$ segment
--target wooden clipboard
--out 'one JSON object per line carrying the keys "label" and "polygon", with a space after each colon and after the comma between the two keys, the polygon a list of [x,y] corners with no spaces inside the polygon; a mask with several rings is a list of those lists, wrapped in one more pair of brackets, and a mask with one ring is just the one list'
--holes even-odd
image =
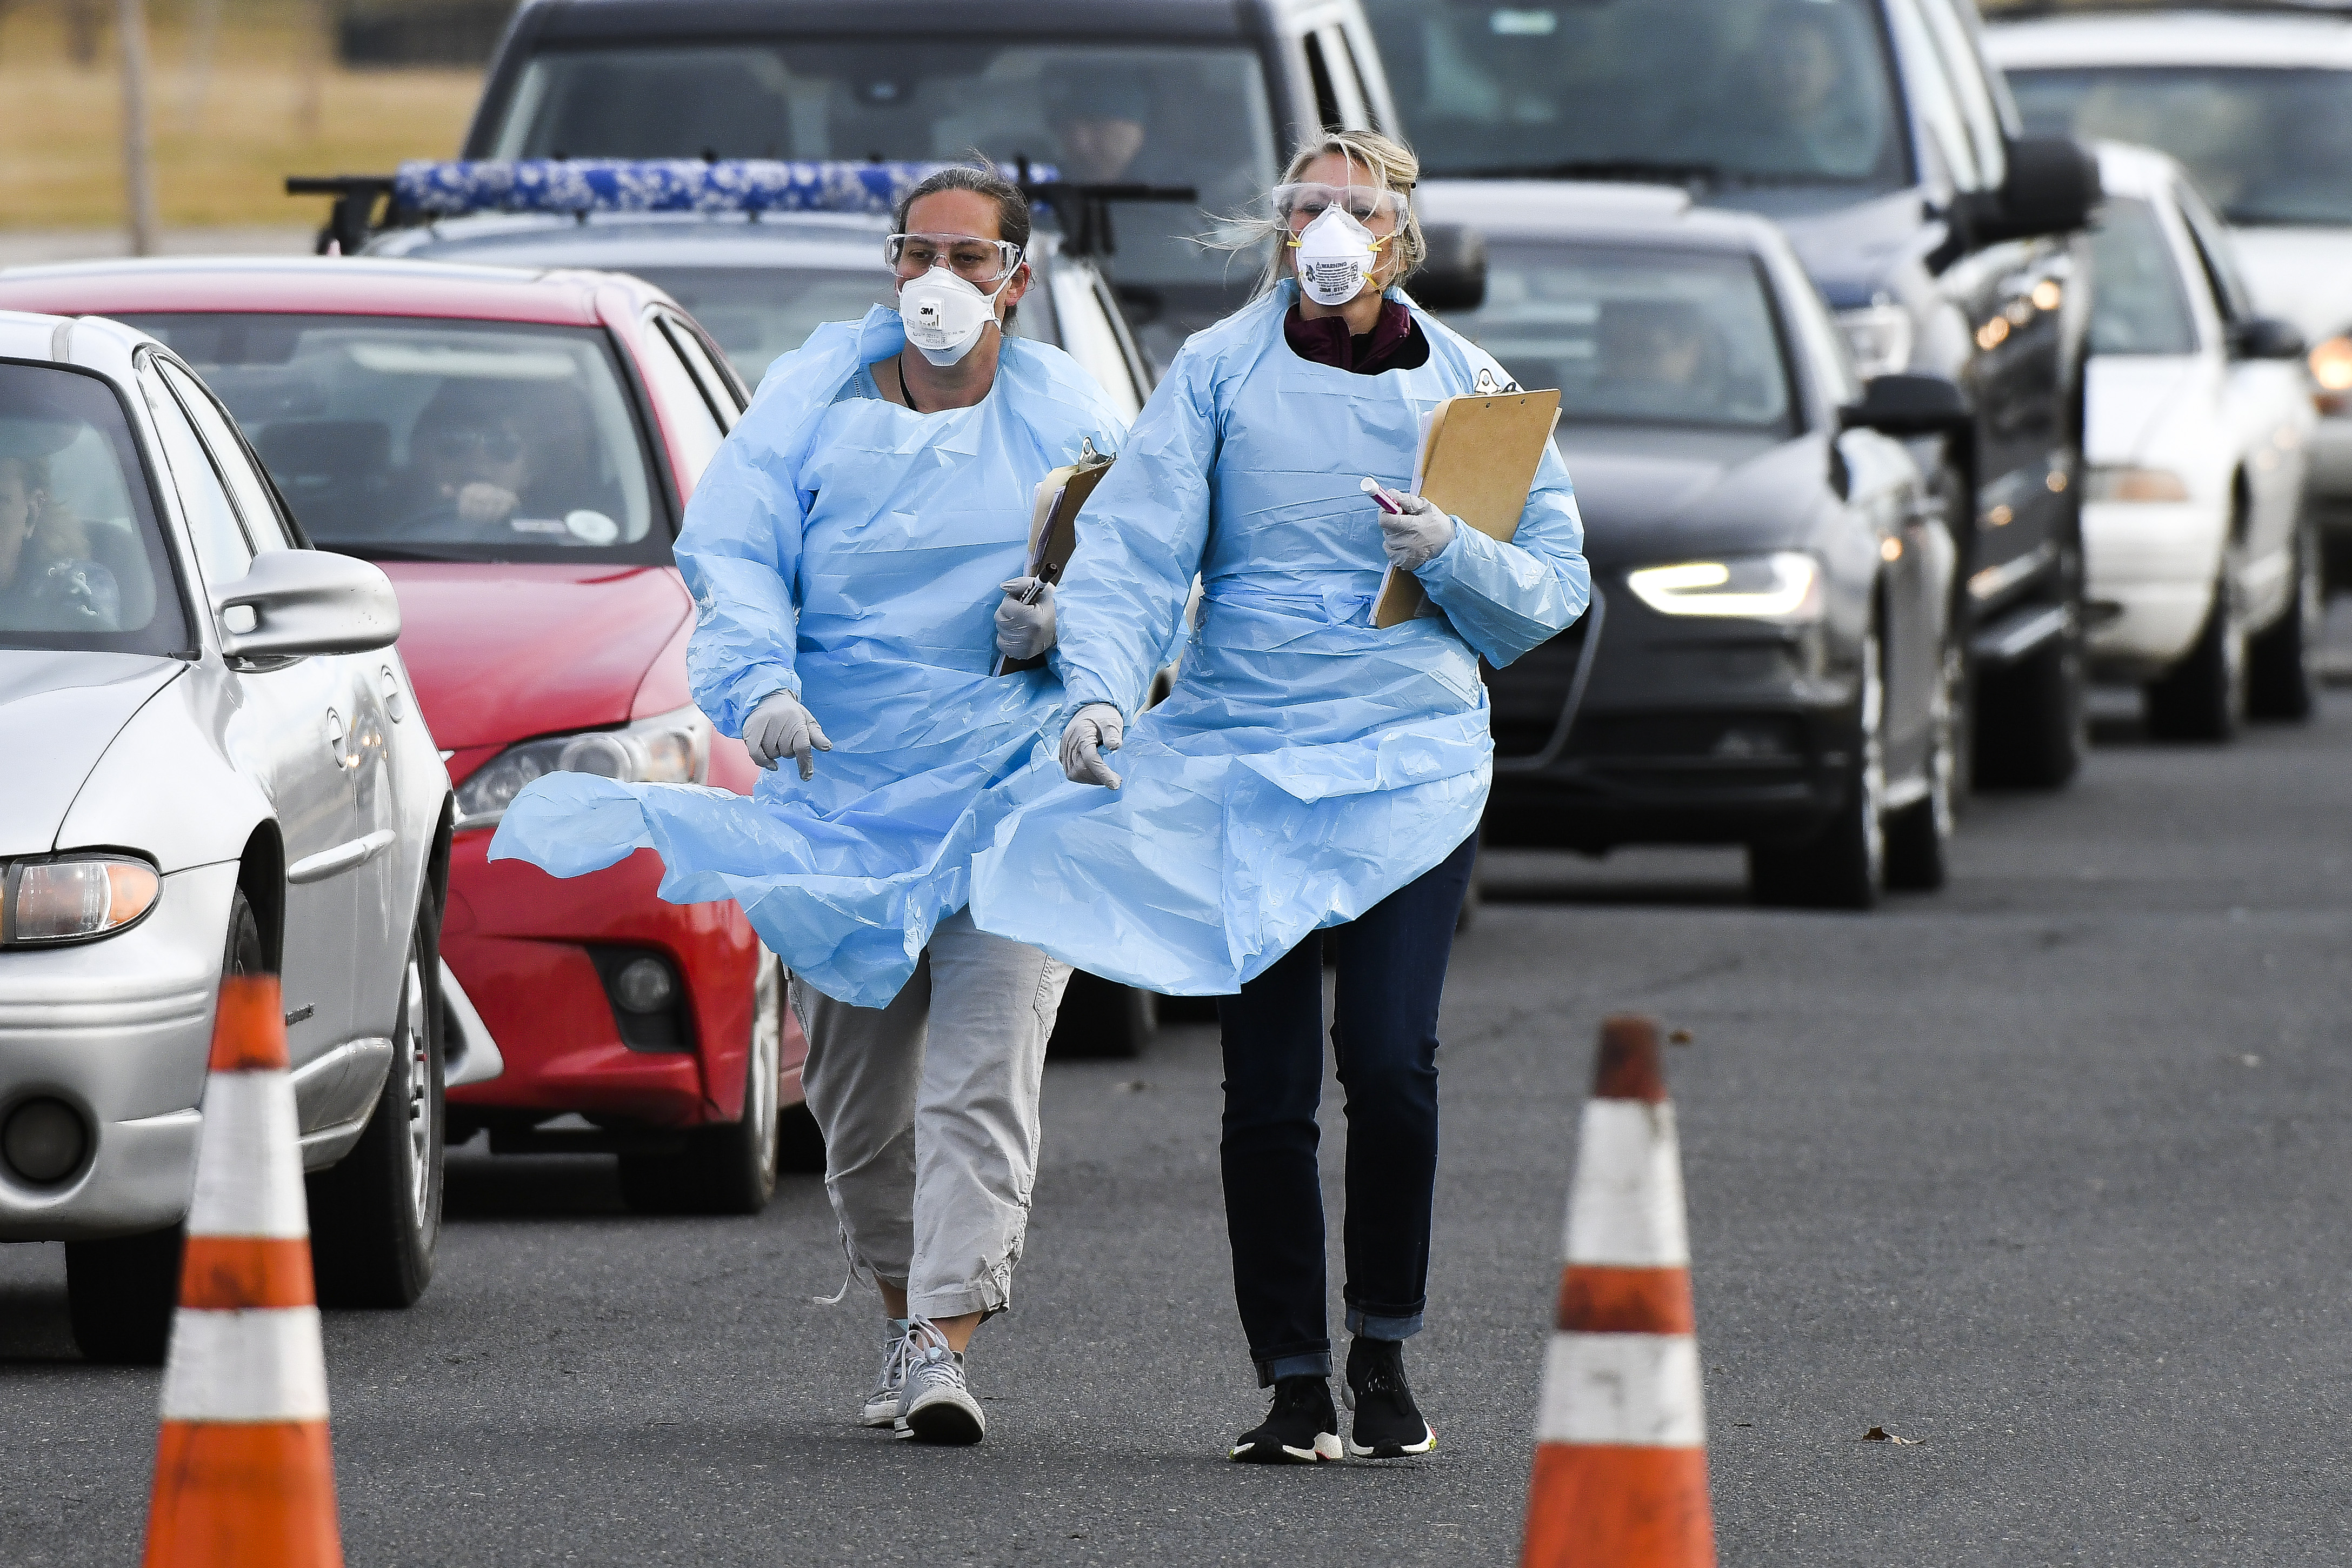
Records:
{"label": "wooden clipboard", "polygon": [[[1057,584],[1076,548],[1075,521],[1085,503],[1112,466],[1113,457],[1096,453],[1088,437],[1083,444],[1078,460],[1052,471],[1035,486],[1026,574],[1045,583]],[[998,657],[992,674],[1001,675],[1045,666],[1048,657],[1043,654],[1024,658]]]}
{"label": "wooden clipboard", "polygon": [[[1560,392],[1554,390],[1454,396],[1437,405],[1423,436],[1415,472],[1414,490],[1445,512],[1494,538],[1507,541],[1515,535],[1538,467],[1559,416]],[[1387,573],[1374,608],[1372,625],[1391,628],[1414,618],[1424,608],[1425,592],[1417,578],[1391,568]]]}

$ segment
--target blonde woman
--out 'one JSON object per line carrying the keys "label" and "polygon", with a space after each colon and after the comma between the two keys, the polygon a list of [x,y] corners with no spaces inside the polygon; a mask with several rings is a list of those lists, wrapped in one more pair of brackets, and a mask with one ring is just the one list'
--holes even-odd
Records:
{"label": "blonde woman", "polygon": [[[1488,356],[1413,305],[1398,285],[1423,256],[1411,152],[1381,136],[1331,135],[1300,152],[1270,197],[1276,260],[1260,298],[1185,345],[1079,522],[1079,548],[1055,600],[1055,664],[1067,691],[1058,769],[1037,768],[1021,805],[974,863],[976,921],[1099,975],[1179,994],[1219,995],[1226,1082],[1222,1155],[1239,1312],[1270,1414],[1230,1448],[1235,1460],[1278,1463],[1425,1454],[1435,1443],[1405,1378],[1401,1345],[1423,1324],[1437,1146],[1436,1023],[1447,957],[1490,779],[1492,747],[1479,657],[1501,666],[1570,625],[1590,587],[1569,476],[1548,453],[1513,543],[1468,529],[1408,491],[1423,416],[1444,399],[1507,380]],[[1343,1446],[1331,1392],[1317,1113],[1323,1071],[1322,951],[1326,929],[1338,948],[1336,1052],[1349,1117],[1345,1291],[1352,1432]],[[1434,611],[1402,626],[1373,629],[1369,612],[1391,568],[1417,576]],[[1204,596],[1171,695],[1139,718],[1149,684],[1173,653],[1195,573]],[[1369,476],[1390,491],[1391,513],[1360,488]]]}

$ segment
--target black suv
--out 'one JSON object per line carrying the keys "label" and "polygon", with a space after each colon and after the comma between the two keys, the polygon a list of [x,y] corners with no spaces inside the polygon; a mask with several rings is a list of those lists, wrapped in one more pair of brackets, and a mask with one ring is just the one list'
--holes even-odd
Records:
{"label": "black suv", "polygon": [[973,148],[1005,162],[1052,163],[1065,182],[1192,189],[1191,203],[1109,203],[1113,248],[1103,259],[1146,353],[1163,366],[1188,333],[1222,317],[1245,300],[1260,262],[1200,246],[1194,237],[1264,194],[1293,145],[1323,125],[1380,129],[1395,124],[1369,27],[1356,0],[1011,0],[990,6],[923,0],[524,0],[498,47],[464,152],[468,158],[683,157],[921,161],[959,158]]}
{"label": "black suv", "polygon": [[2082,377],[2090,272],[2076,237],[2097,198],[2096,163],[2073,141],[2026,141],[2004,83],[1979,53],[1979,18],[1967,0],[1366,0],[1399,110],[1430,178],[1635,181],[1683,185],[1702,202],[1754,211],[1780,222],[1842,324],[1861,374],[1938,373],[1958,383],[1974,413],[1971,430],[1955,438],[1923,438],[1918,453],[1958,548],[1954,625],[1964,630],[1979,782],[2057,787],[2074,772],[2084,747],[2080,521]]}

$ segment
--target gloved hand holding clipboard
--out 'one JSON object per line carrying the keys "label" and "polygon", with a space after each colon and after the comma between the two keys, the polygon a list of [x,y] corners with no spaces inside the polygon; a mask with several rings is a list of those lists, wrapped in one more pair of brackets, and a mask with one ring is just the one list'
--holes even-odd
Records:
{"label": "gloved hand holding clipboard", "polygon": [[[1034,602],[1045,587],[1059,582],[1076,549],[1075,521],[1083,506],[1112,465],[1113,457],[1097,453],[1087,439],[1076,461],[1051,471],[1035,487],[1026,575],[1034,583],[1020,602]],[[1026,657],[998,656],[992,673],[1000,675],[1044,666],[1048,656],[1041,653]]]}
{"label": "gloved hand holding clipboard", "polygon": [[[1514,390],[1451,397],[1436,406],[1423,438],[1412,490],[1445,513],[1495,538],[1507,541],[1516,534],[1538,465],[1559,417],[1560,392],[1556,390],[1529,392]],[[1427,599],[1418,578],[1391,567],[1373,609],[1372,624],[1379,629],[1398,626],[1422,613]]]}

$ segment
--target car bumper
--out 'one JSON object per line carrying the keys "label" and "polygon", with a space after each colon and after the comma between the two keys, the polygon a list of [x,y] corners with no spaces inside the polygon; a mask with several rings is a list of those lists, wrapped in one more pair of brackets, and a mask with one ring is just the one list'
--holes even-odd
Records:
{"label": "car bumper", "polygon": [[2085,649],[2094,671],[2106,677],[2147,679],[2179,660],[2194,641],[2207,614],[2223,549],[2228,519],[2221,509],[2193,504],[2097,502],[2082,507],[2086,575],[2084,599],[2092,617]]}
{"label": "car bumper", "polygon": [[[520,1122],[568,1113],[659,1127],[685,1127],[738,1120],[741,1108],[757,942],[739,906],[730,901],[677,905],[658,898],[662,864],[652,850],[641,850],[612,867],[575,878],[557,879],[521,861],[488,861],[488,831],[461,834],[453,846],[442,954],[495,1043],[503,1066],[496,1077],[450,1089],[452,1111],[488,1122]],[[625,1040],[592,951],[601,948],[651,951],[669,959],[686,988],[691,1039],[688,1050],[634,1050]],[[798,1100],[798,1061],[792,1061],[783,1088],[786,1102]]]}
{"label": "car bumper", "polygon": [[168,874],[154,911],[134,927],[101,941],[47,950],[14,950],[0,955],[0,1120],[35,1098],[59,1100],[81,1119],[86,1148],[79,1167],[56,1182],[29,1182],[0,1156],[0,1240],[83,1239],[152,1230],[179,1221],[187,1207],[228,907],[238,868],[229,862]]}

